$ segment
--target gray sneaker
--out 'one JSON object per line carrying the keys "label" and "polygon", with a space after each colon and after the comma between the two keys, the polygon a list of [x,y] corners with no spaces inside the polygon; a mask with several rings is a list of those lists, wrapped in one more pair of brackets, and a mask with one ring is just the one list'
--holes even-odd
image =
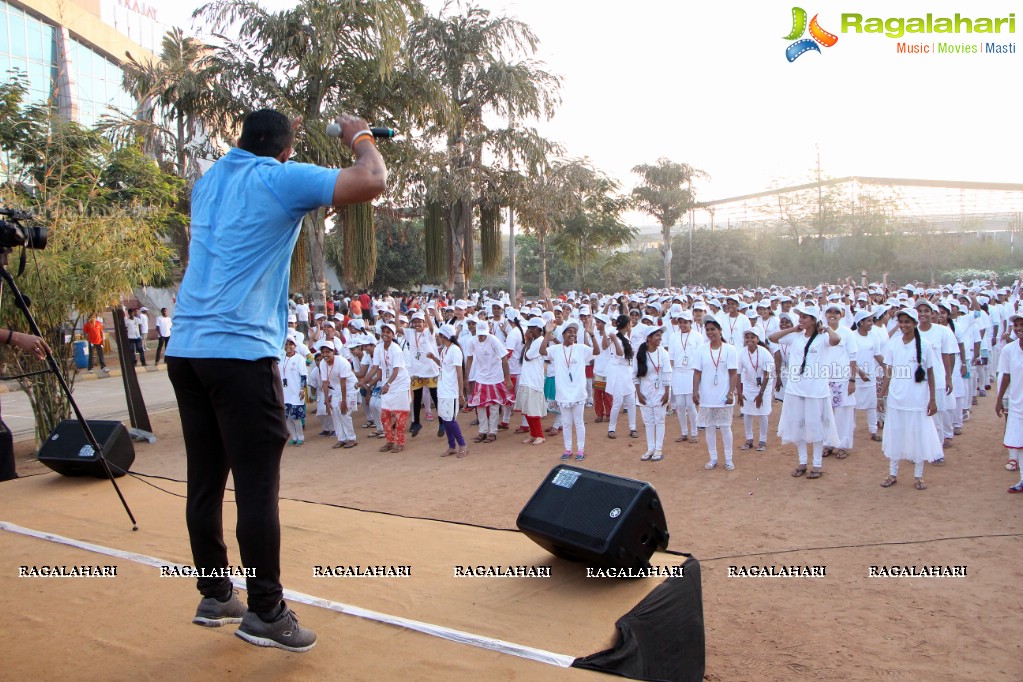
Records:
{"label": "gray sneaker", "polygon": [[254,645],[266,647],[276,647],[292,652],[304,652],[310,650],[315,645],[316,639],[315,633],[308,629],[300,626],[294,612],[285,606],[284,611],[278,619],[271,623],[265,623],[254,611],[246,611],[239,627],[235,634],[242,639]]}
{"label": "gray sneaker", "polygon": [[247,607],[238,599],[237,594],[233,592],[231,598],[226,602],[221,602],[213,597],[203,598],[200,602],[192,623],[206,627],[220,627],[227,624],[236,624],[241,623]]}

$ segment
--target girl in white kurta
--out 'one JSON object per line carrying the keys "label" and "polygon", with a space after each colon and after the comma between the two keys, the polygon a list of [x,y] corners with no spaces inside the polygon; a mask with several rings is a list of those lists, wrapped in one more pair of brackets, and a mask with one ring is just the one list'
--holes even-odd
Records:
{"label": "girl in white kurta", "polygon": [[693,380],[694,403],[699,410],[698,426],[705,427],[709,460],[705,466],[707,470],[717,468],[718,460],[716,431],[721,431],[725,460],[725,470],[734,470],[733,455],[733,436],[731,427],[736,390],[738,361],[735,347],[723,341],[721,324],[712,315],[704,315],[704,331],[707,341],[701,348],[694,365]]}
{"label": "girl in white kurta", "polygon": [[305,357],[299,356],[296,351],[297,345],[291,338],[285,341],[285,358],[280,363],[280,375],[282,383],[286,417],[290,437],[290,444],[298,446],[304,444],[305,398],[305,389],[307,382],[307,366]]}
{"label": "girl in white kurta", "polygon": [[438,354],[429,353],[428,358],[437,365],[439,372],[437,391],[437,403],[438,417],[448,439],[448,449],[441,456],[448,456],[456,454],[460,458],[468,455],[468,449],[457,420],[460,399],[464,399],[466,392],[463,370],[463,353],[457,342],[457,330],[448,323],[440,327],[437,334]]}
{"label": "girl in white kurta", "polygon": [[676,413],[680,424],[681,434],[675,442],[698,442],[698,413],[693,400],[693,367],[700,348],[705,341],[701,333],[693,329],[693,315],[688,311],[682,311],[678,321],[678,331],[675,332],[670,345],[670,355],[672,363],[672,382],[671,389]]}
{"label": "girl in white kurta", "polygon": [[660,461],[663,457],[663,444],[665,428],[665,415],[668,404],[673,372],[669,353],[662,347],[663,330],[659,327],[650,327],[645,340],[640,346],[635,357],[634,368],[637,385],[637,396],[646,431],[647,451],[641,456],[641,460]]}
{"label": "girl in white kurta", "polygon": [[572,455],[572,438],[575,433],[576,448],[575,461],[582,461],[585,457],[585,430],[584,411],[587,394],[587,384],[586,369],[593,357],[593,346],[576,342],[581,326],[578,321],[572,320],[562,328],[562,345],[550,343],[554,331],[549,326],[541,347],[541,353],[545,353],[549,358],[555,375],[555,399],[561,412],[564,448],[561,460],[569,460]]}
{"label": "girl in white kurta", "polygon": [[842,324],[845,313],[844,307],[836,303],[831,303],[824,309],[826,324],[839,338],[839,343],[828,347],[827,357],[830,371],[829,381],[835,425],[838,436],[838,443],[834,448],[825,446],[823,456],[834,454],[837,459],[845,459],[853,446],[855,421],[857,361],[856,347],[851,330]]}
{"label": "girl in white kurta", "polygon": [[[919,300],[916,305],[919,322],[917,329],[924,341],[930,344],[934,355],[932,359],[935,378],[936,400],[938,412],[934,420],[945,447],[952,445],[953,428],[952,423],[953,419],[951,410],[955,405],[952,373],[955,365],[955,357],[958,353],[958,344],[952,331],[948,328],[936,323],[939,308],[928,300]],[[944,464],[944,459],[940,458],[934,464]]]}
{"label": "girl in white kurta", "polygon": [[377,378],[381,383],[381,415],[387,444],[379,449],[383,452],[400,452],[404,450],[405,442],[405,432],[411,406],[410,393],[411,379],[406,367],[406,359],[403,351],[395,339],[395,326],[385,322],[381,329],[381,341],[376,347],[373,360]]}
{"label": "girl in white kurta", "polygon": [[[785,386],[787,382],[789,367],[790,345],[784,344],[772,343],[776,372],[776,376],[774,380],[774,395],[778,400],[783,401],[784,397]],[[779,317],[779,324],[778,331],[790,329],[795,325],[794,319],[795,313],[782,313]],[[767,335],[769,340],[771,335]]]}
{"label": "girl in white kurta", "polygon": [[[797,325],[774,333],[768,338],[772,341],[789,347],[789,366],[784,400],[777,433],[783,443],[794,443],[797,448],[798,464],[791,474],[795,477],[820,478],[822,474],[822,458],[825,444],[834,446],[838,440],[832,406],[827,350],[830,346],[840,344],[841,338],[830,327],[820,322],[820,312],[814,305],[804,305],[793,308],[799,316]],[[808,446],[813,450],[813,466],[807,474]]]}
{"label": "girl in white kurta", "polygon": [[619,315],[615,322],[617,333],[604,338],[603,347],[611,349],[612,354],[608,370],[606,392],[612,396],[613,400],[609,421],[608,438],[616,439],[616,427],[620,410],[624,407],[627,411],[630,437],[639,437],[636,428],[636,415],[635,388],[632,377],[632,360],[634,356],[634,350],[629,337],[631,329],[630,317],[626,315]]}
{"label": "girl in white kurta", "polygon": [[744,347],[738,351],[738,403],[743,416],[746,441],[739,449],[748,450],[754,448],[753,433],[754,419],[759,423],[759,438],[756,450],[761,453],[766,450],[768,427],[768,418],[772,411],[771,376],[773,370],[772,355],[763,342],[762,331],[758,326],[744,331]]}
{"label": "girl in white kurta", "polygon": [[917,328],[918,322],[917,310],[907,309],[898,313],[899,334],[892,339],[885,355],[886,376],[881,393],[882,404],[887,415],[882,442],[883,453],[890,461],[889,475],[881,485],[886,488],[896,484],[900,460],[914,462],[915,489],[923,490],[927,487],[923,480],[924,462],[932,462],[942,457],[942,445],[933,418],[937,411],[933,365],[934,354],[928,343],[922,339]]}
{"label": "girl in white kurta", "polygon": [[[529,434],[522,444],[541,445],[546,441],[541,419],[547,415],[547,403],[544,393],[546,363],[541,351],[546,326],[542,318],[536,316],[528,322],[521,355],[521,370],[516,392],[515,408],[521,411],[528,425]],[[553,321],[550,326],[553,332]]]}
{"label": "girl in white kurta", "polygon": [[870,311],[858,311],[853,322],[853,342],[856,348],[857,365],[855,397],[857,413],[865,412],[871,440],[880,442],[881,438],[878,434],[877,398],[878,394],[878,378],[882,376],[883,364],[883,354],[881,341],[878,335],[873,333],[874,319]]}
{"label": "girl in white kurta", "polygon": [[[995,412],[998,417],[1006,416],[1006,424],[1002,443],[1007,449],[1010,460],[1018,463],[1023,455],[1023,317],[1013,314],[1008,318],[1017,339],[1001,348],[997,370],[1000,377],[998,394],[995,406]],[[1023,493],[1023,468],[1021,468],[1020,481],[1008,489],[1008,493]],[[1008,398],[1007,410],[1002,401]]]}
{"label": "girl in white kurta", "polygon": [[321,355],[320,370],[322,389],[325,394],[326,411],[332,420],[337,441],[332,448],[351,448],[357,444],[357,437],[354,429],[352,415],[357,404],[357,379],[349,360],[337,353],[331,340],[325,339],[319,342]]}

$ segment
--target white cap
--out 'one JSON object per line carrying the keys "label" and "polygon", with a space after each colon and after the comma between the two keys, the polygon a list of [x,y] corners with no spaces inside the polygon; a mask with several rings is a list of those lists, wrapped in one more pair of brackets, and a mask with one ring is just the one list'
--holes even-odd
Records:
{"label": "white cap", "polygon": [[533,327],[541,329],[541,330],[545,328],[545,324],[543,320],[539,317],[534,317],[527,322],[527,328]]}
{"label": "white cap", "polygon": [[449,338],[457,336],[457,332],[454,326],[449,324],[444,324],[439,328],[438,333],[444,337]]}
{"label": "white cap", "polygon": [[794,307],[795,312],[810,316],[817,320],[821,320],[821,314],[817,307],[811,304],[803,304]]}
{"label": "white cap", "polygon": [[287,319],[288,323],[297,323],[297,316],[293,314],[289,314]]}
{"label": "white cap", "polygon": [[905,315],[913,319],[914,321],[919,322],[919,318],[917,313],[915,309],[906,307],[906,308],[898,311],[897,316]]}

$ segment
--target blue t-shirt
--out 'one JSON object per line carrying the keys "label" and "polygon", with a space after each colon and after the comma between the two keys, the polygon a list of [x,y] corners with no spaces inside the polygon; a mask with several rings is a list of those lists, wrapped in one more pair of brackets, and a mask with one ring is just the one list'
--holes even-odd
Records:
{"label": "blue t-shirt", "polygon": [[257,156],[234,147],[197,182],[192,192],[191,235],[188,266],[182,281],[175,306],[175,328],[167,352],[168,356],[199,358],[227,358],[251,360],[278,356],[285,338],[291,255],[300,232],[302,216],[317,208],[330,205],[339,170]]}

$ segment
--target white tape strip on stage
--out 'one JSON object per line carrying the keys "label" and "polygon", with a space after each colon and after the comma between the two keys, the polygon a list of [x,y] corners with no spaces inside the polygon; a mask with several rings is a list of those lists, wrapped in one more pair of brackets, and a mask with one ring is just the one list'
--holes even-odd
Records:
{"label": "white tape strip on stage", "polygon": [[[560,667],[570,667],[574,661],[574,657],[419,621],[386,614],[291,590],[284,589],[284,597],[289,601],[301,603],[404,628],[452,641]],[[149,556],[102,546],[41,531],[26,528],[0,520],[0,529],[77,548],[158,568],[162,566],[182,568],[184,565]],[[233,578],[232,582],[237,588],[245,589],[245,579]]]}

